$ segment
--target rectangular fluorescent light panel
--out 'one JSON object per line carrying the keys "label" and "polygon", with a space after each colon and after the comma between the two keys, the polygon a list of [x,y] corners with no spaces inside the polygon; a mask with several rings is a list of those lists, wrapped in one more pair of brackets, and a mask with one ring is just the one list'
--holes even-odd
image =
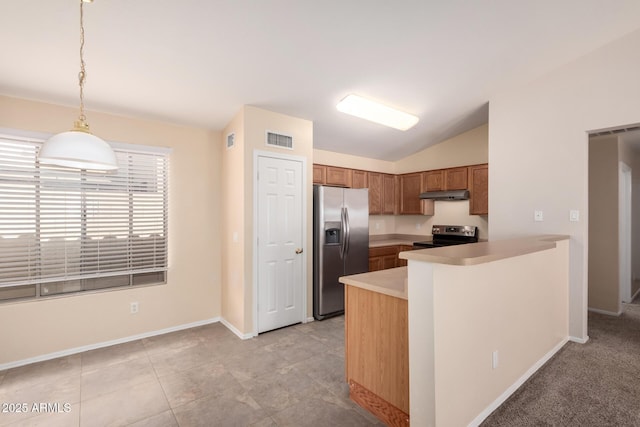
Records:
{"label": "rectangular fluorescent light panel", "polygon": [[403,131],[407,130],[414,126],[419,121],[418,117],[395,109],[379,103],[351,94],[346,97],[337,105],[337,109],[342,112],[367,120]]}

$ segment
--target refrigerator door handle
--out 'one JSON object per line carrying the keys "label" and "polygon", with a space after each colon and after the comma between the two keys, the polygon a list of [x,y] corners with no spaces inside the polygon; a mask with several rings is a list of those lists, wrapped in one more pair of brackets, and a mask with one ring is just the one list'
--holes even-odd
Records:
{"label": "refrigerator door handle", "polygon": [[345,223],[345,229],[346,233],[345,238],[345,254],[349,254],[350,238],[350,230],[349,217],[348,208],[344,207]]}
{"label": "refrigerator door handle", "polygon": [[340,252],[340,258],[344,260],[345,252],[346,231],[345,216],[345,209],[343,206],[341,209],[341,221],[340,232],[341,236],[340,249],[339,254]]}

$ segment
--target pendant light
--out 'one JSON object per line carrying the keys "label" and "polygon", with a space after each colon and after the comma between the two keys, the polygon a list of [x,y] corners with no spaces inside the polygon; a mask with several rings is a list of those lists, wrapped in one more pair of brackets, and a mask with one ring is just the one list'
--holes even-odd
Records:
{"label": "pendant light", "polygon": [[86,75],[84,57],[84,26],[83,3],[93,0],[80,0],[80,71],[78,75],[80,91],[80,109],[78,118],[72,130],[54,135],[45,142],[39,152],[38,159],[41,164],[53,165],[72,168],[100,171],[116,170],[118,166],[114,151],[108,143],[96,136],[90,133],[84,110],[84,86]]}

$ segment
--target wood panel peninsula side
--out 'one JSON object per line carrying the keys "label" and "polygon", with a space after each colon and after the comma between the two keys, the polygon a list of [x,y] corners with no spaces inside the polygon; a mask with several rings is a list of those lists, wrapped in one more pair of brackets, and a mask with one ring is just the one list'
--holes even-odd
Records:
{"label": "wood panel peninsula side", "polygon": [[346,377],[349,387],[351,399],[378,417],[389,426],[409,426],[409,378],[408,315],[406,289],[407,267],[399,267],[371,273],[365,273],[343,277],[341,281],[345,284],[345,359]]}
{"label": "wood panel peninsula side", "polygon": [[339,280],[345,284],[345,347],[346,375],[352,399],[391,426],[447,426],[478,425],[569,340],[569,236],[544,235],[402,252],[398,256],[408,261],[408,266],[343,277]]}

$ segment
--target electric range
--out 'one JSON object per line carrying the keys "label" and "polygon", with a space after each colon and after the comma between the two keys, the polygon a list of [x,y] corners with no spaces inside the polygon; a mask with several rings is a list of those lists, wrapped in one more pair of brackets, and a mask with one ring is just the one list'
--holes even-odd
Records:
{"label": "electric range", "polygon": [[460,225],[434,225],[432,228],[433,241],[415,242],[413,244],[414,249],[431,248],[455,245],[478,242],[478,227],[474,226]]}

